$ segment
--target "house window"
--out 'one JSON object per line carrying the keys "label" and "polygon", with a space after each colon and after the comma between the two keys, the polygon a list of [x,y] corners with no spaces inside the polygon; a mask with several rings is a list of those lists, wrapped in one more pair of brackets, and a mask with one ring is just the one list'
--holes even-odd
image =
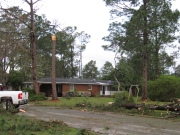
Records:
{"label": "house window", "polygon": [[74,84],[70,84],[70,91],[74,91]]}
{"label": "house window", "polygon": [[111,91],[111,86],[109,86],[111,85],[107,86],[107,91]]}
{"label": "house window", "polygon": [[92,85],[88,85],[88,90],[92,90]]}

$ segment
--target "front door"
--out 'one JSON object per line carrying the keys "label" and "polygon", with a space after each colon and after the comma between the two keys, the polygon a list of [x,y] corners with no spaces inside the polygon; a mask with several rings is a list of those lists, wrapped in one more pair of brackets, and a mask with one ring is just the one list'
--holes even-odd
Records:
{"label": "front door", "polygon": [[105,95],[105,86],[103,86],[102,89],[102,94]]}
{"label": "front door", "polygon": [[55,85],[57,86],[56,90],[57,88],[57,95],[58,97],[62,97],[62,85],[60,84]]}

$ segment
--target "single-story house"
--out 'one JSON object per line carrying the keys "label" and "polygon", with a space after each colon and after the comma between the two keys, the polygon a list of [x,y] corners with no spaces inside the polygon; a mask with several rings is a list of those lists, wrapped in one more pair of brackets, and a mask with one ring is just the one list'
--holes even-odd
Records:
{"label": "single-story house", "polygon": [[[58,97],[60,97],[66,95],[66,93],[73,92],[75,91],[79,93],[87,94],[91,96],[97,96],[99,95],[108,96],[112,95],[117,92],[117,91],[118,90],[111,86],[113,86],[113,82],[109,80],[99,80],[93,79],[75,78],[56,78],[56,88]],[[52,95],[52,79],[50,78],[42,78],[38,80],[39,92],[43,93],[48,97]],[[32,88],[32,86],[33,82],[27,82],[29,81],[25,82],[24,83],[27,89],[28,88]]]}

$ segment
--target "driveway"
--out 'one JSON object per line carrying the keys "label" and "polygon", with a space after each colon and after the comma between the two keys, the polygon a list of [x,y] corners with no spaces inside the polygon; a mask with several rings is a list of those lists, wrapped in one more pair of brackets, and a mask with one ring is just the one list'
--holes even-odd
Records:
{"label": "driveway", "polygon": [[175,122],[168,120],[162,119],[158,119],[133,116],[129,116],[125,115],[117,114],[110,112],[94,112],[78,110],[64,109],[60,109],[53,107],[47,107],[37,106],[27,105],[25,106],[26,112],[24,113],[19,113],[19,115],[26,115],[40,119],[49,121],[53,119],[65,122],[67,124],[72,127],[79,128],[81,128],[91,130],[100,133],[104,134],[105,133],[109,135],[146,135],[144,134],[151,135],[180,135],[180,122]]}

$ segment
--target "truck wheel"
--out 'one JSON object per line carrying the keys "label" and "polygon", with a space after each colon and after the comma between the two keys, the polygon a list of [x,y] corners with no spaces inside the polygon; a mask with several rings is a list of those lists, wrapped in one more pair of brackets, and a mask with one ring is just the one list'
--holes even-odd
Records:
{"label": "truck wheel", "polygon": [[[6,104],[6,100],[2,100],[1,105],[2,108],[6,110]],[[7,105],[8,108],[7,109],[12,109],[12,103],[9,99],[8,101],[8,107]]]}

